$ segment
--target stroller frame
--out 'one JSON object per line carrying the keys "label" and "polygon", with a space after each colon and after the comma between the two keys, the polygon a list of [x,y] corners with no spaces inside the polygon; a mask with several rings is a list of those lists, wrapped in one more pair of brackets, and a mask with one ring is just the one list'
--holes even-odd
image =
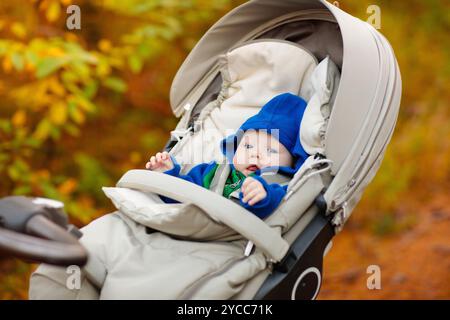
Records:
{"label": "stroller frame", "polygon": [[[348,77],[347,73],[355,73],[353,80],[360,78],[367,80],[367,74],[362,76],[364,72],[370,72],[369,60],[376,58],[380,60],[378,82],[374,84],[388,100],[376,102],[380,105],[384,102],[384,113],[380,116],[387,122],[378,128],[384,137],[384,143],[371,158],[366,174],[370,177],[365,179],[339,175],[338,168],[348,163],[351,156],[347,157],[344,153],[328,148],[327,156],[333,159],[332,172],[335,182],[332,188],[322,190],[309,210],[316,212],[306,228],[293,241],[288,241],[291,247],[283,260],[273,266],[272,272],[259,280],[261,285],[254,296],[255,299],[315,299],[321,287],[323,258],[331,246],[331,240],[342,228],[359,200],[363,190],[370,181],[379,166],[388,142],[392,135],[400,103],[401,83],[399,69],[391,48],[386,39],[368,24],[348,14],[324,0],[291,0],[278,2],[267,0],[253,0],[235,9],[217,22],[199,42],[187,58],[174,79],[171,91],[171,103],[175,114],[179,115],[186,111],[190,112],[187,132],[193,130],[194,121],[204,106],[214,98],[214,94],[220,86],[220,77],[211,72],[205,72],[204,78],[198,78],[199,85],[192,87],[182,88],[177,83],[184,83],[188,76],[197,79],[189,69],[193,65],[200,62],[202,49],[216,49],[211,44],[221,36],[221,26],[240,23],[247,34],[243,32],[229,41],[234,46],[248,40],[266,38],[276,34],[276,28],[291,23],[306,21],[330,22],[337,25],[342,42],[340,47],[316,48],[312,50],[300,40],[301,44],[315,53],[320,60],[329,54],[342,70],[342,78]],[[340,104],[347,100],[345,94],[349,95],[348,81],[339,86],[335,104]],[[254,28],[254,21],[244,21],[257,11],[261,14],[264,7],[271,13],[266,13],[263,19],[257,19],[260,27]],[[327,134],[326,144],[331,146],[337,137],[332,134]],[[358,138],[358,130],[346,135],[350,142]],[[165,149],[168,151],[176,144],[177,140],[169,140]],[[359,123],[363,123],[365,115],[360,112],[355,113]],[[338,191],[343,183],[347,189],[338,196]],[[348,144],[347,149],[349,153],[357,151]],[[226,48],[226,41],[215,47]],[[358,32],[352,34],[352,28],[357,28]],[[367,98],[363,103],[372,104]],[[204,65],[211,68],[207,61]],[[196,69],[196,74],[203,74]],[[332,127],[330,131],[339,130]],[[337,135],[341,140],[343,135]]]}

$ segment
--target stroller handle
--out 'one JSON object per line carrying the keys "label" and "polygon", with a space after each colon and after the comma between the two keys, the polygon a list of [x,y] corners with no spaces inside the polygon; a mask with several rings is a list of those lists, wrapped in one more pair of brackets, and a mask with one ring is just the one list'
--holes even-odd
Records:
{"label": "stroller handle", "polygon": [[[0,200],[0,216],[2,224],[0,228],[0,252],[9,256],[17,257],[28,261],[45,263],[63,266],[74,265],[83,266],[87,261],[87,252],[83,246],[78,242],[77,238],[68,231],[62,226],[51,220],[46,215],[45,208],[33,205],[31,201],[24,197],[10,197]],[[24,224],[20,227],[16,224],[10,223],[12,215],[16,216],[16,221],[20,220],[24,220]]]}

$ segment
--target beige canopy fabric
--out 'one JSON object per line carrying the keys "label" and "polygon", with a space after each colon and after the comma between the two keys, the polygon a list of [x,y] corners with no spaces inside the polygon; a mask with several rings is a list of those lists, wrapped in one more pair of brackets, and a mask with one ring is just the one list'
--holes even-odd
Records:
{"label": "beige canopy fabric", "polygon": [[342,225],[357,202],[363,190],[377,171],[394,128],[400,103],[401,89],[401,81],[399,68],[391,47],[386,39],[370,25],[350,15],[324,0],[252,0],[236,8],[221,19],[203,36],[181,66],[173,81],[170,94],[171,105],[175,115],[179,116],[195,107],[203,93],[218,75],[217,61],[219,56],[240,43],[257,38],[264,34],[271,36],[270,31],[284,24],[292,24],[299,21],[310,22],[324,21],[334,23],[340,32],[340,37],[328,29],[321,33],[317,27],[313,34],[308,34],[308,30],[301,31],[310,38],[301,44],[318,56],[328,53],[341,70],[341,77],[325,137],[325,149],[326,157],[333,161],[332,172],[334,178],[325,195],[329,211],[340,212],[334,223]]}
{"label": "beige canopy fabric", "polygon": [[204,80],[205,76],[211,72],[220,55],[225,53],[230,49],[244,41],[257,38],[258,34],[270,29],[280,23],[294,19],[298,14],[299,16],[312,14],[317,18],[331,21],[335,21],[334,18],[322,3],[317,0],[300,1],[284,0],[252,0],[236,8],[223,17],[211,27],[209,31],[202,37],[183,63],[176,75],[173,81],[170,93],[170,98],[172,109],[177,116],[181,115],[184,106],[190,102],[187,97],[191,92],[194,87]]}

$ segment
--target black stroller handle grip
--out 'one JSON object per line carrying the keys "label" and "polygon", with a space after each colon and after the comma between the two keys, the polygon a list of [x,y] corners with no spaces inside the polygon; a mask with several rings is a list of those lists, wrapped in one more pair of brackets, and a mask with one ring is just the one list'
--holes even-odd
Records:
{"label": "black stroller handle grip", "polygon": [[43,216],[35,216],[30,219],[27,224],[27,228],[34,234],[46,237],[47,239],[40,238],[29,235],[19,233],[2,228],[0,228],[0,250],[16,257],[28,260],[63,266],[74,265],[83,266],[87,261],[87,252],[82,245],[78,243],[77,239],[61,227],[53,223]]}
{"label": "black stroller handle grip", "polygon": [[38,198],[29,198],[21,196],[10,196],[0,200],[0,254],[9,256],[18,257],[28,261],[41,262],[62,266],[73,265],[77,265],[81,266],[87,263],[88,256],[87,251],[78,241],[77,237],[69,231],[70,226],[60,204],[55,205],[54,201],[50,199]]}
{"label": "black stroller handle grip", "polygon": [[44,216],[42,215],[35,215],[28,220],[25,227],[26,233],[47,239],[59,242],[71,244],[78,244],[77,238],[58,225],[54,223]]}

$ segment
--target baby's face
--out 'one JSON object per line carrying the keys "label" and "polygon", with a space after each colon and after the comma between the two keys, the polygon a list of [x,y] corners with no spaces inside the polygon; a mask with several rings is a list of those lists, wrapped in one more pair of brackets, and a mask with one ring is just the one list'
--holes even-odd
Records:
{"label": "baby's face", "polygon": [[233,158],[233,164],[235,168],[246,176],[259,169],[273,166],[277,167],[282,166],[287,166],[291,167],[293,164],[293,158],[289,151],[273,136],[263,131],[248,130],[250,131],[246,131],[239,144]]}

